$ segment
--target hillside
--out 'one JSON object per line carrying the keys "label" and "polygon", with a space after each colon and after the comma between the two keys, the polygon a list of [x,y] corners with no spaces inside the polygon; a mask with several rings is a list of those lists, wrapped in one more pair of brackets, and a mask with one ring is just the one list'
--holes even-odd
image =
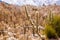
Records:
{"label": "hillside", "polygon": [[[8,38],[8,35],[13,36],[15,36],[13,35],[7,34],[7,33],[11,32],[13,34],[12,32],[17,33],[15,34],[16,39],[17,37],[18,39],[21,35],[18,33],[22,32],[22,35],[24,31],[23,28],[21,28],[22,30],[21,32],[20,27],[25,27],[31,26],[31,25],[28,19],[27,18],[26,14],[25,5],[21,6],[16,5],[8,4],[4,2],[0,2],[0,31],[3,30],[4,31],[8,31],[4,33],[6,34],[3,35],[6,35],[4,37],[7,35]],[[52,13],[56,13],[57,15],[60,14],[60,6],[58,5],[51,5],[45,6],[45,5],[37,7],[32,5],[26,5],[28,13],[31,17],[31,20],[34,21],[35,24],[34,25],[36,24],[35,20],[36,22],[36,12],[37,10],[39,14],[39,18],[38,22],[39,20],[38,25],[44,26],[43,25],[45,21],[44,20],[44,19],[51,10]],[[18,30],[17,31],[17,29],[18,29]],[[12,30],[13,30],[14,31],[12,31]],[[20,35],[20,36],[19,36],[19,35]]]}
{"label": "hillside", "polygon": [[[17,5],[7,4],[3,2],[0,2],[0,14],[1,16],[0,16],[0,21],[4,21],[4,20],[8,22],[10,21],[12,22],[12,21],[16,23],[18,23],[19,22],[19,25],[21,22],[24,22],[26,18],[25,5],[24,6],[16,6]],[[26,5],[27,6],[28,14],[30,14],[31,15],[31,18],[33,16],[34,19],[35,16],[34,15],[36,13],[37,10],[39,12],[40,15],[39,16],[41,16],[44,17],[45,15],[48,14],[49,11],[51,10],[52,11],[52,13],[56,13],[59,14],[60,13],[60,6],[59,5],[48,5],[48,6],[36,7],[36,6]],[[19,22],[20,20],[24,20],[24,21]],[[39,18],[40,20],[39,21],[42,19]],[[9,20],[9,19],[11,19]],[[21,19],[20,18],[21,18]],[[7,19],[8,19],[8,20]],[[19,19],[20,19],[20,20]]]}

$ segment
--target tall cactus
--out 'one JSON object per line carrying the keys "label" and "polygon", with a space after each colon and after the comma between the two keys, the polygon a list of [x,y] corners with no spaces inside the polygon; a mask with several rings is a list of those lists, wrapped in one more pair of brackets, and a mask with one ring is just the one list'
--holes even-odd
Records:
{"label": "tall cactus", "polygon": [[34,25],[31,20],[31,19],[28,14],[26,6],[25,5],[25,9],[27,18],[32,26],[33,28],[33,37],[35,33],[34,32]]}
{"label": "tall cactus", "polygon": [[38,32],[38,28],[39,24],[38,26],[39,14],[37,10],[36,13],[36,29],[37,27],[36,33],[39,34]]}
{"label": "tall cactus", "polygon": [[[27,11],[27,7],[25,5],[25,9],[27,18],[32,26],[33,28],[32,27],[33,32],[33,36],[35,36],[34,33],[35,35],[35,31],[33,30],[35,30],[34,26],[35,26],[30,17],[29,16],[29,15]],[[36,28],[37,28],[36,32],[40,37],[42,40],[41,36],[38,32],[38,19],[39,15],[38,17],[39,14],[37,12],[36,19]]]}

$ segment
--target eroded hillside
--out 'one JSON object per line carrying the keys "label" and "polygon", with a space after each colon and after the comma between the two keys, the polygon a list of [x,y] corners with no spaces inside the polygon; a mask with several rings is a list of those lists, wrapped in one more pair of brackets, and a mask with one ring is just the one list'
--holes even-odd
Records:
{"label": "eroded hillside", "polygon": [[[21,35],[20,33],[22,33],[23,35],[24,31],[23,28],[20,29],[20,27],[28,27],[28,26],[31,26],[31,25],[27,17],[27,15],[26,15],[26,10],[28,12],[28,14],[31,18],[32,21],[33,21],[34,25],[36,24],[36,15],[37,15],[37,12],[39,14],[39,17],[38,18],[39,20],[38,20],[38,25],[40,25],[43,26],[45,24],[45,21],[44,20],[47,15],[51,11],[52,13],[60,14],[60,6],[57,5],[48,5],[48,6],[36,7],[36,6],[27,5],[26,6],[24,5],[24,6],[17,6],[17,5],[8,4],[4,2],[0,2],[0,31],[3,31],[4,33],[3,35],[4,35],[4,38],[6,36],[6,37],[9,37],[9,36],[15,36],[18,40],[21,40],[20,38],[22,37],[20,37]],[[30,34],[29,35],[33,32],[31,32],[29,31]],[[27,7],[27,10],[24,8]],[[14,33],[16,33],[15,35]],[[24,40],[23,38],[22,40]],[[4,40],[4,39],[1,39]],[[9,33],[11,33],[9,34]],[[10,34],[12,34],[10,35]],[[21,30],[22,29],[22,30]],[[7,36],[6,35],[7,35]],[[18,38],[19,38],[19,39]],[[8,40],[8,39],[7,40]]]}

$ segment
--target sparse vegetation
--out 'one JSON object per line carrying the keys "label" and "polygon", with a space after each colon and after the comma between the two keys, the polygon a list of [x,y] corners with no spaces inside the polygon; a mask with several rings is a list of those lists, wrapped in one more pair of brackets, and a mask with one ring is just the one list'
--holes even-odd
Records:
{"label": "sparse vegetation", "polygon": [[[8,40],[7,38],[10,38],[12,36],[13,38],[17,40],[18,39],[18,40],[28,40],[31,39],[32,40],[32,38],[36,38],[37,39],[37,36],[35,36],[36,34],[39,35],[39,40],[41,39],[44,39],[44,38],[42,38],[42,36],[41,36],[42,34],[41,33],[43,33],[43,36],[46,33],[46,35],[48,38],[57,38],[57,37],[60,37],[60,13],[59,12],[60,12],[60,6],[56,6],[56,5],[52,6],[50,5],[50,6],[45,6],[43,5],[45,7],[36,7],[36,6],[26,5],[27,6],[27,10],[25,6],[16,6],[16,5],[12,5],[12,4],[6,4],[4,2],[0,3],[0,40],[4,40],[5,37],[5,40],[7,39]],[[54,13],[51,13],[51,12],[50,13],[47,13],[49,11],[50,8],[52,10],[52,12],[54,12]],[[43,33],[45,28],[45,33]],[[35,35],[32,37],[32,34]],[[49,17],[46,19],[47,16]],[[36,13],[36,10],[38,13]],[[46,22],[45,22],[45,19],[46,19]],[[47,24],[46,26],[45,24]],[[56,10],[58,10],[56,11]],[[48,14],[50,14],[48,15]],[[55,14],[57,14],[55,15]],[[46,27],[44,28],[44,27]],[[43,30],[43,32],[42,31]],[[26,37],[26,36],[28,36]],[[29,37],[29,36],[31,36]],[[1,38],[2,37],[2,39]],[[40,31],[41,31],[41,32]],[[27,35],[28,34],[28,35]],[[45,37],[45,36],[44,36]]]}
{"label": "sparse vegetation", "polygon": [[45,32],[46,33],[48,38],[55,38],[56,36],[56,38],[60,37],[60,15],[58,15],[50,13],[47,18],[47,22]]}
{"label": "sparse vegetation", "polygon": [[56,31],[56,32],[60,38],[60,15],[56,15],[52,18],[54,19],[52,23],[54,24],[52,25],[53,27]]}
{"label": "sparse vegetation", "polygon": [[46,25],[45,30],[46,36],[50,39],[56,39],[57,38],[56,31],[55,32],[54,27],[53,29],[51,25]]}

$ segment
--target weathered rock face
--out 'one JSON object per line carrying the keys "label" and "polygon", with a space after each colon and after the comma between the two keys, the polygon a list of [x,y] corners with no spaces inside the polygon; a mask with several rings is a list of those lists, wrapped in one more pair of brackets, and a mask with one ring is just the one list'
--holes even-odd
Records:
{"label": "weathered rock face", "polygon": [[[26,26],[27,27],[27,26],[31,26],[30,22],[29,22],[29,20],[28,20],[26,15],[25,5],[24,6],[16,6],[17,5],[7,4],[3,2],[0,2],[0,31],[3,30],[4,33],[4,38],[6,36],[6,38],[8,38],[7,40],[9,39],[10,40],[9,37],[10,36],[10,38],[14,38],[15,35],[15,38],[17,38],[16,40],[18,39],[18,40],[23,39],[23,37],[25,36],[20,34],[21,33],[24,34],[24,31],[22,27],[25,27]],[[36,24],[36,17],[38,12],[38,25],[44,25],[45,22],[44,20],[47,14],[49,13],[50,10],[52,13],[60,14],[60,6],[57,5],[49,5],[49,6],[36,7],[36,6],[26,5],[27,6],[27,11],[29,15],[30,16],[32,21],[33,21],[34,25]],[[30,34],[32,33],[31,31],[32,31],[32,29],[31,30],[29,30]],[[3,38],[3,34],[1,35],[2,37]],[[11,37],[11,36],[13,36]],[[28,31],[27,31],[28,32]],[[11,35],[10,34],[11,34]],[[7,35],[7,36],[6,36]],[[1,38],[0,39],[1,39]],[[18,39],[19,38],[19,39]],[[3,40],[3,39],[2,40]]]}

